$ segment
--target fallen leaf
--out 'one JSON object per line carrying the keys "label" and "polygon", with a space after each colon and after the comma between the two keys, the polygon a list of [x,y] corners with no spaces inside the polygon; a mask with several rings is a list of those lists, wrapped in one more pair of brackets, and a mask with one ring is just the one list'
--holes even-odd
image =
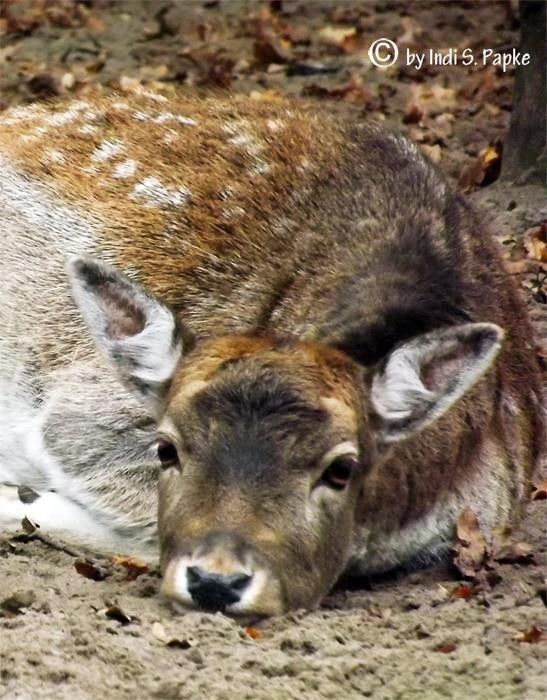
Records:
{"label": "fallen leaf", "polygon": [[34,533],[40,526],[36,523],[32,521],[25,515],[21,522],[22,529],[29,535]]}
{"label": "fallen leaf", "polygon": [[518,633],[514,635],[512,639],[519,642],[523,643],[536,644],[542,642],[547,641],[547,635],[544,630],[534,625],[528,629],[524,631]]}
{"label": "fallen leaf", "polygon": [[0,602],[0,610],[9,617],[11,617],[23,613],[25,608],[30,607],[35,602],[36,598],[35,593],[31,590],[24,591],[18,591],[14,593]]}
{"label": "fallen leaf", "polygon": [[137,557],[133,557],[113,556],[112,559],[113,564],[124,567],[128,573],[127,580],[134,580],[139,576],[149,571],[149,566],[145,561]]}
{"label": "fallen leaf", "polygon": [[182,649],[189,649],[194,646],[195,642],[190,639],[184,638],[170,638],[167,634],[163,625],[156,621],[152,626],[152,634],[167,647]]}
{"label": "fallen leaf", "polygon": [[118,83],[119,87],[122,92],[127,93],[139,92],[142,88],[141,83],[136,79],[128,76],[122,75],[119,79]]}
{"label": "fallen leaf", "polygon": [[259,39],[254,42],[253,51],[256,62],[260,65],[267,65],[271,63],[278,64],[282,64],[291,60],[291,46],[288,40],[273,38],[267,38]]}
{"label": "fallen leaf", "polygon": [[431,145],[424,144],[420,146],[421,151],[434,163],[440,163],[442,156],[442,152],[441,147],[437,144]]}
{"label": "fallen leaf", "polygon": [[246,626],[248,627],[245,627],[245,632],[251,639],[256,640],[260,639],[262,635],[262,632],[258,628],[250,626]]}
{"label": "fallen leaf", "polygon": [[454,111],[456,104],[456,97],[455,90],[449,88],[445,88],[441,85],[437,84],[431,84],[421,83],[410,86],[410,98],[405,109],[405,114],[413,109],[419,109],[426,116],[435,116],[442,113]]}
{"label": "fallen leaf", "polygon": [[111,574],[103,568],[95,561],[87,559],[77,559],[74,563],[74,567],[78,573],[86,578],[96,581],[101,581]]}
{"label": "fallen leaf", "polygon": [[62,88],[59,80],[53,75],[46,72],[42,72],[29,77],[25,82],[25,87],[32,97],[39,99],[46,99],[51,97],[60,95],[62,92]]}
{"label": "fallen leaf", "polygon": [[254,90],[249,93],[249,98],[256,100],[270,101],[275,102],[280,102],[285,100],[283,93],[278,90],[274,89],[270,89],[266,90]]}
{"label": "fallen leaf", "polygon": [[458,599],[462,599],[467,600],[471,598],[476,596],[479,591],[476,585],[467,585],[465,584],[455,587],[451,593],[451,597]]}
{"label": "fallen leaf", "polygon": [[152,634],[160,641],[167,643],[168,639],[164,626],[159,622],[154,622],[152,626]]}
{"label": "fallen leaf", "polygon": [[442,653],[447,654],[454,652],[457,648],[456,644],[452,642],[447,642],[437,645],[434,649],[434,651]]}
{"label": "fallen leaf", "polygon": [[493,553],[493,557],[495,561],[506,564],[518,564],[527,565],[535,563],[534,556],[531,545],[525,542],[516,542],[518,543],[507,544],[502,546]]}
{"label": "fallen leaf", "polygon": [[401,18],[401,24],[404,30],[402,34],[398,36],[396,41],[397,45],[410,46],[415,44],[417,38],[420,37],[423,32],[422,28],[416,20],[411,17],[407,16]]}
{"label": "fallen leaf", "polygon": [[343,27],[325,26],[319,30],[317,36],[320,42],[333,46],[339,47],[342,50],[344,50],[343,46],[344,42],[357,36],[357,30],[353,27]]}
{"label": "fallen leaf", "polygon": [[501,171],[502,148],[501,143],[497,143],[481,151],[475,161],[464,169],[460,175],[459,180],[460,187],[466,192],[476,186],[484,186],[492,183],[498,178]]}
{"label": "fallen leaf", "polygon": [[349,81],[341,86],[330,88],[314,83],[307,85],[303,92],[304,95],[319,97],[325,99],[342,100],[355,103],[371,104],[375,98],[370,91],[364,86],[360,77],[353,74]]}
{"label": "fallen leaf", "polygon": [[547,500],[547,479],[545,479],[533,486],[533,490],[531,496],[531,500]]}
{"label": "fallen leaf", "polygon": [[414,103],[409,103],[406,108],[401,121],[405,124],[414,124],[419,123],[422,119],[424,115],[422,108],[418,105]]}
{"label": "fallen leaf", "polygon": [[88,30],[95,33],[99,33],[104,31],[106,26],[103,19],[95,15],[90,14],[87,18],[86,22],[86,26]]}
{"label": "fallen leaf", "polygon": [[139,620],[135,617],[131,616],[124,612],[120,606],[116,605],[111,605],[103,611],[101,611],[105,616],[107,618],[118,622],[124,626]]}
{"label": "fallen leaf", "polygon": [[165,644],[167,647],[172,648],[182,649],[184,650],[189,649],[194,645],[190,640],[186,639],[173,638],[168,640]]}
{"label": "fallen leaf", "polygon": [[465,508],[458,519],[457,524],[456,531],[458,543],[455,548],[454,564],[458,570],[463,576],[473,578],[483,566],[485,562],[488,550],[486,541],[480,529],[479,521],[475,513],[468,508]]}
{"label": "fallen leaf", "polygon": [[547,222],[543,222],[537,229],[532,230],[529,234],[525,235],[525,239],[524,244],[530,258],[543,262],[547,262]]}

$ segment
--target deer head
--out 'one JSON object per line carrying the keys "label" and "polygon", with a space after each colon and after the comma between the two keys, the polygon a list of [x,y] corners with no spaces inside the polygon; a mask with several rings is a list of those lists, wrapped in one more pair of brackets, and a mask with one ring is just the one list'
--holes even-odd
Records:
{"label": "deer head", "polygon": [[484,374],[499,350],[503,331],[491,323],[471,323],[434,330],[398,346],[373,368],[363,368],[344,353],[325,344],[283,338],[236,336],[195,339],[180,318],[136,283],[106,265],[89,259],[76,259],[70,265],[73,294],[91,334],[127,388],[144,401],[158,422],[159,492],[159,535],[165,594],[187,605],[237,614],[267,615],[317,603],[343,572],[351,556],[356,513],[367,473],[380,467],[391,444],[414,435],[440,417]]}

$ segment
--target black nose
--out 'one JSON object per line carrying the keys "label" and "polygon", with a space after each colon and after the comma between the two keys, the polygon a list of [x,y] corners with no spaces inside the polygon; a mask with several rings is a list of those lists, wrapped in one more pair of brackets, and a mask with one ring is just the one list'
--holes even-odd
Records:
{"label": "black nose", "polygon": [[251,580],[251,576],[244,573],[237,573],[227,576],[208,572],[198,566],[189,566],[187,570],[187,588],[194,602],[203,609],[213,611],[222,611],[229,605],[239,601],[242,593]]}

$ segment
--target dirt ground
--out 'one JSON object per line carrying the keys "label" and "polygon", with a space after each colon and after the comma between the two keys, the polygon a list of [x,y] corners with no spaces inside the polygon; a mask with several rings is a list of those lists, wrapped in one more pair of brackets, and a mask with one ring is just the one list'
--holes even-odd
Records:
{"label": "dirt ground", "polygon": [[[295,613],[247,627],[221,614],[177,613],[158,597],[159,578],[154,571],[143,572],[101,559],[87,568],[69,547],[31,534],[0,535],[0,698],[8,700],[162,698],[268,699],[317,698],[544,700],[547,696],[547,500],[533,500],[520,530],[509,535],[512,542],[527,542],[526,554],[495,564],[496,584],[479,591],[448,568],[399,574],[338,589],[316,611]],[[68,95],[91,95],[102,90],[130,91],[141,82],[167,95],[177,90],[246,92],[260,99],[277,99],[282,95],[322,101],[328,109],[352,110],[356,119],[377,118],[405,131],[484,209],[505,251],[509,268],[523,288],[537,333],[538,353],[547,358],[546,235],[542,223],[547,220],[547,191],[539,187],[514,187],[499,182],[500,146],[509,121],[513,74],[489,65],[429,67],[420,71],[397,64],[383,71],[372,67],[366,53],[372,41],[384,35],[396,40],[401,48],[511,48],[519,39],[514,2],[435,2],[183,2],[19,0],[0,4],[0,107]]]}

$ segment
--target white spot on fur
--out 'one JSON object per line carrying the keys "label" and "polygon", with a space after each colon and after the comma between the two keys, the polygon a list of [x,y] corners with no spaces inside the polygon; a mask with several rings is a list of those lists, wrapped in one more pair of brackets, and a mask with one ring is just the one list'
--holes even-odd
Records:
{"label": "white spot on fur", "polygon": [[233,186],[229,185],[227,187],[222,190],[219,194],[219,196],[222,200],[226,200],[232,197],[236,194],[236,190]]}
{"label": "white spot on fur", "polygon": [[139,90],[137,90],[137,94],[141,95],[156,102],[166,103],[168,100],[166,97],[160,94],[142,88]]}
{"label": "white spot on fur", "polygon": [[34,104],[32,105],[15,107],[6,111],[0,120],[4,125],[12,125],[24,121],[29,121],[41,116],[45,113],[44,107],[42,105]]}
{"label": "white spot on fur", "polygon": [[266,122],[266,126],[270,131],[275,132],[279,130],[285,126],[284,122],[280,120],[276,119],[268,119]]}
{"label": "white spot on fur", "polygon": [[97,147],[91,155],[91,160],[102,162],[109,160],[120,154],[125,148],[124,144],[118,140],[107,140]]}
{"label": "white spot on fur", "polygon": [[231,207],[223,210],[223,214],[224,218],[228,219],[237,218],[241,218],[245,213],[245,209],[239,206],[234,206],[236,207]]}
{"label": "white spot on fur", "polygon": [[157,177],[151,176],[136,185],[132,196],[145,199],[148,206],[153,207],[160,207],[166,205],[179,206],[183,206],[189,201],[191,194],[187,188],[183,187],[170,188],[165,186]]}
{"label": "white spot on fur", "polygon": [[175,141],[179,138],[179,134],[175,131],[172,129],[168,129],[165,135],[162,139],[164,143],[169,144],[173,143]]}
{"label": "white spot on fur", "polygon": [[191,118],[180,115],[176,115],[175,117],[177,122],[181,124],[190,126],[197,125],[197,121]]}
{"label": "white spot on fur", "polygon": [[65,162],[65,158],[62,152],[56,149],[47,149],[45,153],[46,159],[53,163],[61,163]]}
{"label": "white spot on fur", "polygon": [[89,124],[85,124],[78,128],[78,132],[86,135],[90,135],[95,133],[98,131],[98,127],[95,125]]}
{"label": "white spot on fur", "polygon": [[48,114],[43,117],[43,122],[50,126],[61,126],[77,120],[81,116],[81,112],[89,107],[89,102],[79,101],[71,104],[69,108],[65,111]]}
{"label": "white spot on fur", "polygon": [[131,177],[135,174],[137,167],[136,161],[132,159],[129,159],[125,161],[116,165],[113,172],[113,177],[119,179],[123,179]]}
{"label": "white spot on fur", "polygon": [[259,158],[257,158],[254,163],[249,169],[250,175],[259,175],[261,176],[266,174],[271,171],[271,166],[265,161]]}
{"label": "white spot on fur", "polygon": [[193,119],[179,115],[176,115],[170,112],[163,112],[158,115],[152,118],[153,123],[165,123],[175,121],[180,124],[191,126],[193,125],[197,125],[197,122]]}

